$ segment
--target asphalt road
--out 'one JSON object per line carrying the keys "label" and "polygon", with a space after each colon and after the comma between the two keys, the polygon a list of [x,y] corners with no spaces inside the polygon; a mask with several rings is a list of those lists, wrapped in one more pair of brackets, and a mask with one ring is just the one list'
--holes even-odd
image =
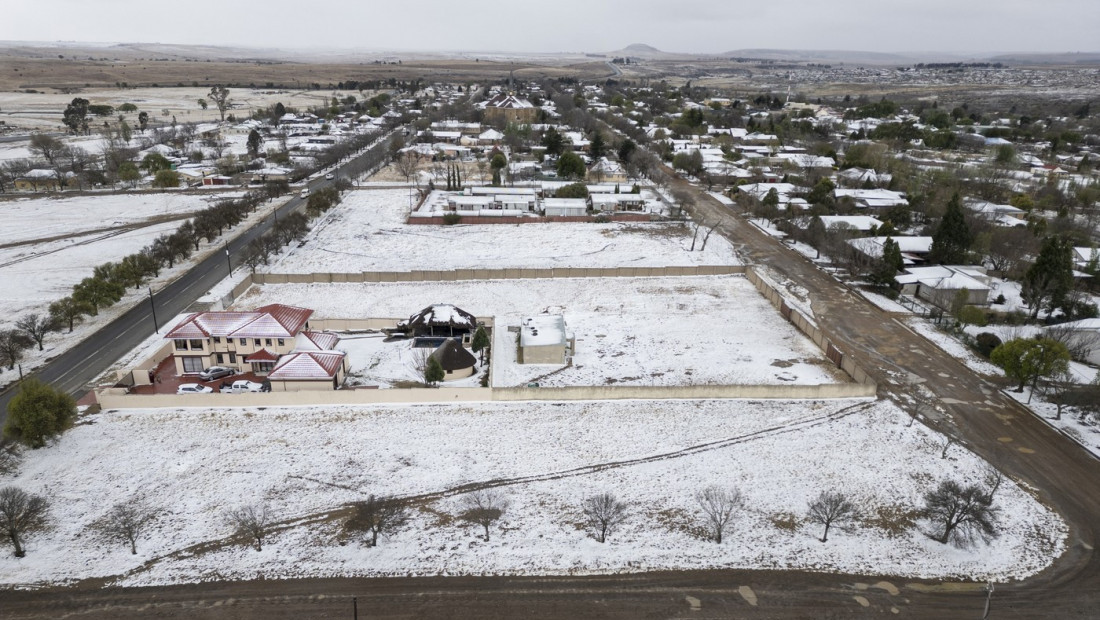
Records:
{"label": "asphalt road", "polygon": [[[82,618],[351,618],[353,596],[363,618],[835,618],[892,616],[933,619],[982,617],[987,598],[980,584],[927,582],[919,580],[782,571],[690,571],[631,575],[549,578],[476,578],[310,579],[290,581],[252,581],[141,589],[96,590],[93,583],[39,592],[0,592],[1,614],[12,619],[77,615]],[[924,383],[947,412],[928,421],[993,462],[1009,476],[1035,488],[1037,497],[1061,513],[1071,528],[1066,553],[1047,570],[1022,582],[996,585],[989,618],[1100,618],[1100,563],[1094,551],[1100,512],[1100,463],[947,354],[706,195],[696,191],[699,219],[721,222],[720,232],[737,246],[747,261],[770,270],[778,279],[788,278],[809,291],[816,322],[878,381],[883,396],[906,394],[914,383]]]}
{"label": "asphalt road", "polygon": [[[259,223],[223,243],[224,249],[215,251],[162,289],[153,293],[151,302],[139,303],[69,350],[59,355],[30,375],[78,397],[88,392],[90,384],[116,361],[154,333],[154,307],[157,320],[162,323],[185,311],[192,303],[229,275],[231,262],[234,273],[247,268],[243,263],[244,251],[251,241],[269,231],[277,218],[303,209],[307,201],[297,195],[301,188],[296,188],[293,197],[275,210],[262,205],[258,208],[274,211]],[[359,159],[350,159],[333,172],[336,177],[356,175],[362,171]],[[18,390],[17,383],[0,395],[0,428],[6,420],[8,403]],[[329,186],[335,182],[320,177],[303,185],[313,191]]]}

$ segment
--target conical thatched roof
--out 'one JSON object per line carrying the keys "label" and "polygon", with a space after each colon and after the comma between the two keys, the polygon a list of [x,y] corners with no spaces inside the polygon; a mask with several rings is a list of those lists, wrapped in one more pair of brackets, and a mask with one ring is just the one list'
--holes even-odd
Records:
{"label": "conical thatched roof", "polygon": [[437,359],[446,373],[473,367],[476,363],[476,357],[465,349],[458,340],[448,339],[431,354],[431,357]]}

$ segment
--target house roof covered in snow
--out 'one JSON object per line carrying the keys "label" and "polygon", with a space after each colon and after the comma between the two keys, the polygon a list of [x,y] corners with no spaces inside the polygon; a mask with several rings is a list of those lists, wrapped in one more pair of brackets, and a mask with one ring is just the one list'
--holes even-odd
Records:
{"label": "house roof covered in snow", "polygon": [[302,352],[294,352],[281,357],[268,377],[272,380],[290,380],[294,381],[311,380],[332,380],[336,375],[343,362],[345,354],[341,352],[327,351],[306,351]]}
{"label": "house roof covered in snow", "polygon": [[459,341],[452,339],[447,339],[429,356],[432,358],[437,359],[444,370],[448,372],[452,372],[473,367],[476,363],[476,359],[470,352],[465,349]]}
{"label": "house roof covered in snow", "polygon": [[165,335],[165,339],[193,339],[211,337],[244,338],[290,338],[300,332],[314,310],[280,304],[271,304],[250,312],[202,312],[189,315]]}
{"label": "house roof covered in snow", "polygon": [[446,326],[473,329],[477,328],[477,319],[471,314],[451,304],[434,304],[413,315],[407,320],[400,323],[398,327],[441,327]]}
{"label": "house roof covered in snow", "polygon": [[520,347],[544,346],[564,344],[567,340],[566,329],[566,324],[562,315],[558,314],[544,314],[522,319],[520,335]]}

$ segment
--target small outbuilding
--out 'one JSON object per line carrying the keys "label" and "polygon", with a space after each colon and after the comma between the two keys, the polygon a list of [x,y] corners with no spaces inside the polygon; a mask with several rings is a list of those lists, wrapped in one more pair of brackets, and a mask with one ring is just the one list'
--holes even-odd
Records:
{"label": "small outbuilding", "polygon": [[565,364],[573,354],[575,346],[575,336],[569,332],[563,316],[559,314],[546,314],[523,319],[520,330],[518,360],[519,364]]}
{"label": "small outbuilding", "polygon": [[429,357],[436,359],[444,370],[444,381],[452,381],[466,378],[474,374],[476,366],[476,357],[462,346],[459,341],[452,339],[446,339]]}

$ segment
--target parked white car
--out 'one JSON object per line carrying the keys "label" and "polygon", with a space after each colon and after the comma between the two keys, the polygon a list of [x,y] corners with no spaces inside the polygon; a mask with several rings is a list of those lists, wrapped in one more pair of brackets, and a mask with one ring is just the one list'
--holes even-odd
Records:
{"label": "parked white car", "polygon": [[271,390],[265,388],[264,384],[246,380],[238,380],[229,385],[223,384],[220,390],[223,393],[228,393],[263,392]]}
{"label": "parked white car", "polygon": [[213,392],[213,388],[195,383],[186,383],[178,385],[177,394],[186,394],[209,393]]}

